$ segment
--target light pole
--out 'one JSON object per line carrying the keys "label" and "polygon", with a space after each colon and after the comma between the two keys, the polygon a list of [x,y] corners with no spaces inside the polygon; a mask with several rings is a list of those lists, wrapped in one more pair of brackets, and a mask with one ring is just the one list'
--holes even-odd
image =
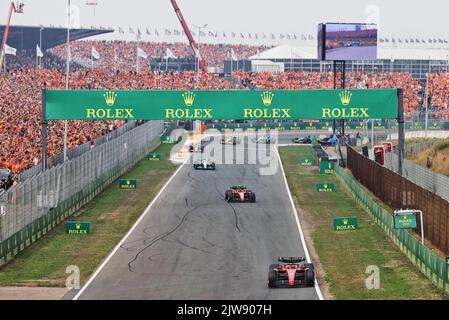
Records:
{"label": "light pole", "polygon": [[198,28],[198,44],[197,42],[198,50],[198,57],[196,57],[197,61],[197,90],[199,86],[200,74],[200,43],[201,29],[207,28],[208,24],[204,24],[203,26],[200,26],[192,25],[196,28]]}
{"label": "light pole", "polygon": [[[71,20],[70,22],[71,17],[70,13],[71,7],[71,0],[68,0],[67,7],[68,20],[67,23],[67,32],[66,53],[66,90],[70,89],[69,88],[69,82],[70,62],[70,43],[69,45],[70,38],[70,30]],[[68,145],[67,147],[68,139],[68,121],[64,119],[64,161],[68,161],[67,157]]]}

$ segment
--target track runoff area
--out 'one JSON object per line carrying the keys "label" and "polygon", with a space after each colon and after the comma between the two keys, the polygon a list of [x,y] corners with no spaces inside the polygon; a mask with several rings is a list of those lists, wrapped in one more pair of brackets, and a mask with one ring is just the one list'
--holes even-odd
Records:
{"label": "track runoff area", "polygon": [[[277,135],[270,132],[270,144],[265,137],[248,135],[237,137],[229,144],[219,135],[204,137],[204,152],[193,150],[190,158],[175,172],[131,229],[72,299],[276,299],[297,299],[314,300],[323,298],[315,280],[310,281],[310,258],[276,146]],[[43,91],[43,134],[45,134],[47,120],[90,120],[113,119],[144,120],[285,119],[340,119],[399,118],[402,98],[398,90],[324,90],[256,91]],[[297,283],[295,277],[271,278],[286,286],[299,284],[300,290],[273,290],[266,284],[274,272],[287,274],[290,267],[305,276]],[[193,164],[203,163],[205,159],[214,165],[214,170],[197,170]],[[277,257],[287,257],[279,262]]]}

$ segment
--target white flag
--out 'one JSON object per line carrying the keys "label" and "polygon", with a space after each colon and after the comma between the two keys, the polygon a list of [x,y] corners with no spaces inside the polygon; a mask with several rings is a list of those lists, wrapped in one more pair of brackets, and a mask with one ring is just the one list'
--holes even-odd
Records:
{"label": "white flag", "polygon": [[17,49],[9,46],[6,43],[5,46],[5,54],[12,55],[16,56]]}
{"label": "white flag", "polygon": [[137,50],[137,56],[142,58],[147,59],[148,55],[146,54],[144,50],[138,47]]}
{"label": "white flag", "polygon": [[231,58],[233,61],[237,61],[238,59],[233,49],[231,47]]}
{"label": "white flag", "polygon": [[168,48],[167,47],[166,52],[165,59],[177,59],[177,58],[172,51]]}
{"label": "white flag", "polygon": [[93,46],[92,49],[91,55],[92,59],[98,60],[100,59],[100,55]]}
{"label": "white flag", "polygon": [[36,53],[37,57],[43,57],[43,54],[39,46],[40,45],[36,45]]}

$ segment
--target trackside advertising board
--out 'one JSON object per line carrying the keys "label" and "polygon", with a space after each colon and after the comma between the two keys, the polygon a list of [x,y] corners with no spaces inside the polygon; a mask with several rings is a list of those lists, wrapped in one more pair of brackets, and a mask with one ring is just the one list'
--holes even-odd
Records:
{"label": "trackside advertising board", "polygon": [[119,185],[120,189],[136,189],[137,187],[137,180],[135,179],[120,179],[119,181]]}
{"label": "trackside advertising board", "polygon": [[398,100],[397,89],[374,89],[370,90],[274,90],[270,91],[250,90],[192,91],[163,91],[77,90],[46,90],[46,120],[231,120],[235,119],[248,120],[271,119],[291,120],[296,119],[396,119],[398,115]]}
{"label": "trackside advertising board", "polygon": [[333,227],[334,231],[344,231],[357,230],[358,228],[358,219],[355,217],[339,217],[337,218],[333,218]]}
{"label": "trackside advertising board", "polygon": [[397,229],[415,229],[417,226],[417,222],[416,213],[411,211],[412,212],[395,213],[394,216],[394,228]]}
{"label": "trackside advertising board", "polygon": [[92,230],[90,222],[69,221],[65,223],[65,233],[68,234],[91,234]]}

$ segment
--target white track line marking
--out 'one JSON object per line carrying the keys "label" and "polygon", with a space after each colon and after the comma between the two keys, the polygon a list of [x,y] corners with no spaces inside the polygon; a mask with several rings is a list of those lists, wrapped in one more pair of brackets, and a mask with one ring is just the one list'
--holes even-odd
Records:
{"label": "white track line marking", "polygon": [[118,249],[119,249],[126,239],[133,231],[150,210],[153,205],[164,191],[169,184],[184,166],[183,163],[173,174],[170,178],[160,190],[159,192],[148,206],[143,213],[128,232],[116,246],[112,252],[109,255],[102,263],[94,273],[88,280],[86,283],[75,296],[72,300],[77,300],[101,271],[104,267],[114,255]]}
{"label": "white track line marking", "polygon": [[[307,246],[302,229],[299,219],[295,204],[294,203],[288,184],[287,180],[281,159],[277,147],[273,148],[275,149],[277,156],[279,160],[281,170],[287,190],[288,194],[294,214],[301,240],[305,253],[308,262],[311,262],[310,256],[308,251]],[[316,280],[315,278],[315,286],[314,286],[318,296],[319,300],[324,300],[323,296]]]}

